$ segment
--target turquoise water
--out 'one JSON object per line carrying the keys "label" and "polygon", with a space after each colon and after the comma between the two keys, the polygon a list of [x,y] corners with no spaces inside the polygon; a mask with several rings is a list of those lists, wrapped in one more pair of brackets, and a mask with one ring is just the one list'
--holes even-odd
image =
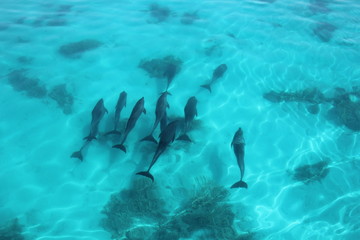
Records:
{"label": "turquoise water", "polygon": [[[207,185],[224,187],[229,194],[226,201],[234,216],[231,226],[240,239],[358,239],[360,235],[360,138],[359,131],[360,117],[358,88],[360,84],[360,3],[355,0],[344,1],[318,0],[285,1],[281,0],[213,1],[157,1],[157,7],[148,1],[81,1],[35,1],[1,0],[0,5],[0,74],[1,78],[0,99],[0,226],[6,226],[15,218],[22,227],[22,235],[27,239],[49,240],[54,239],[111,239],[111,234],[102,222],[105,216],[102,211],[112,195],[127,189],[156,188],[156,197],[163,200],[167,218],[181,215],[184,202],[193,200]],[[156,148],[156,144],[138,141],[149,133],[155,118],[155,105],[160,93],[166,88],[166,79],[152,77],[138,65],[144,60],[161,59],[170,55],[182,60],[181,69],[170,84],[167,114],[171,120],[184,115],[184,107],[189,97],[196,96],[198,114],[189,133],[193,143],[174,141],[162,155],[151,171],[155,178],[154,183],[134,173],[144,170],[149,164]],[[128,92],[127,104],[121,114],[120,131],[124,130],[126,122],[137,100],[144,96],[147,114],[141,116],[126,141],[127,154],[111,147],[121,140],[102,135],[112,129],[116,101],[121,91]],[[319,112],[311,113],[303,94],[297,94],[298,99],[273,102],[263,97],[270,91],[294,93],[316,88],[330,100],[346,92],[350,100],[332,117],[328,116],[335,104],[331,101],[316,103]],[[132,215],[129,227],[119,234],[118,239],[160,239],[151,235],[163,220],[137,213]],[[92,109],[101,97],[109,112],[100,122],[98,140],[92,141],[84,152],[84,161],[69,157],[82,146],[84,137],[89,133]],[[239,170],[231,144],[235,132],[239,127],[243,128],[245,143],[245,176],[249,189],[229,189],[239,179]],[[186,234],[161,239],[226,239],[224,237],[208,237],[209,227],[204,227]],[[213,84],[211,93],[199,86],[210,81],[213,71],[219,64],[227,64],[227,72]],[[89,50],[76,47],[65,54],[60,51],[62,45],[87,40]],[[326,162],[326,168],[305,175],[304,166],[315,166],[320,162]],[[140,238],[130,237],[132,229],[139,229]],[[351,127],[344,123],[345,119],[352,118]],[[349,102],[356,107],[347,108]]]}

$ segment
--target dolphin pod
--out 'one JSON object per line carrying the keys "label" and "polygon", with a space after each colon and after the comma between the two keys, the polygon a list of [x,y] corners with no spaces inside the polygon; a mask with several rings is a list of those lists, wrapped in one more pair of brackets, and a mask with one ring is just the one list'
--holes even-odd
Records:
{"label": "dolphin pod", "polygon": [[[146,171],[137,172],[136,175],[143,176],[155,181],[154,177],[150,172],[156,163],[170,145],[176,140],[180,140],[192,142],[190,138],[187,134],[191,129],[191,125],[194,119],[198,116],[197,105],[198,101],[196,97],[192,96],[188,99],[184,109],[184,118],[176,118],[168,123],[169,119],[167,113],[167,108],[169,108],[169,104],[166,97],[171,94],[167,91],[176,73],[176,65],[169,64],[165,70],[164,75],[162,75],[168,79],[166,91],[161,94],[157,100],[155,110],[155,117],[153,125],[148,135],[139,141],[147,141],[154,142],[157,146],[150,163]],[[242,128],[238,128],[233,137],[231,144],[240,172],[240,180],[231,185],[231,188],[248,188],[247,182],[243,181],[245,169],[244,159],[245,151],[245,143]],[[88,146],[92,140],[97,139],[99,124],[106,112],[108,112],[105,107],[103,99],[100,99],[92,110],[92,116],[89,134],[84,138],[85,142],[79,151],[73,153],[71,157],[80,159],[83,162],[83,149]],[[134,128],[142,113],[146,114],[144,96],[137,101],[132,110],[129,118],[124,129],[120,143],[113,146],[113,148],[117,148],[126,153],[127,150],[124,144],[129,134]],[[121,113],[127,102],[127,93],[124,91],[119,95],[115,109],[113,129],[103,135],[105,136],[112,134],[120,135],[119,125]],[[206,84],[200,86],[207,89],[211,92],[211,87],[218,79],[222,78],[227,70],[227,64],[219,64],[213,71],[211,81]],[[158,136],[158,142],[154,137],[154,132],[160,124],[160,133]]]}

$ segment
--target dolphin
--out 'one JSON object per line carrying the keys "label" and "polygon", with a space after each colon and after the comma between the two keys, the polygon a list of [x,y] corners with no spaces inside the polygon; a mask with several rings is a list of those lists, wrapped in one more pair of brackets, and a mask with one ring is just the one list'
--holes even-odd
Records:
{"label": "dolphin", "polygon": [[150,178],[153,182],[154,181],[154,177],[153,176],[150,172],[151,169],[156,162],[160,156],[166,149],[170,143],[172,143],[175,139],[175,138],[179,123],[179,120],[175,120],[171,122],[170,122],[163,131],[159,134],[160,139],[156,150],[152,160],[147,171],[139,172],[135,174],[140,175]]}
{"label": "dolphin", "polygon": [[117,129],[119,122],[120,118],[120,114],[123,108],[127,106],[126,105],[127,93],[124,91],[120,93],[115,110],[114,128],[113,130],[106,133],[105,135],[114,134],[115,134],[121,135],[121,131],[120,133]]}
{"label": "dolphin", "polygon": [[198,115],[196,105],[197,107],[197,100],[195,96],[193,96],[189,98],[186,105],[184,109],[185,121],[184,133],[179,137],[176,139],[179,140],[190,141],[191,143],[191,139],[189,137],[186,133],[189,129],[191,121]]}
{"label": "dolphin", "polygon": [[126,147],[123,145],[128,135],[133,128],[134,128],[137,121],[142,113],[146,114],[146,111],[144,107],[144,97],[143,97],[139,100],[138,100],[133,109],[130,115],[130,118],[128,119],[124,134],[124,136],[120,144],[112,146],[114,147],[112,148],[118,148],[122,150],[122,151],[126,153]]}
{"label": "dolphin", "polygon": [[244,175],[245,166],[244,165],[244,150],[245,142],[243,136],[243,132],[241,128],[239,128],[236,132],[233,138],[231,145],[233,147],[236,159],[237,159],[238,167],[239,165],[241,175],[240,180],[232,185],[231,188],[248,188],[248,187],[247,183],[242,180]]}
{"label": "dolphin", "polygon": [[212,78],[209,84],[205,84],[200,86],[204,88],[205,88],[209,90],[211,93],[211,85],[218,79],[222,77],[227,70],[227,66],[226,64],[222,64],[218,66],[213,72]]}
{"label": "dolphin", "polygon": [[164,77],[168,78],[167,79],[167,85],[166,92],[167,92],[170,85],[174,77],[175,77],[177,68],[175,64],[169,63],[166,68],[164,73]]}
{"label": "dolphin", "polygon": [[100,99],[97,103],[92,111],[92,119],[90,128],[90,132],[88,136],[83,138],[85,139],[84,140],[90,141],[97,138],[96,137],[96,136],[98,132],[98,126],[105,113],[108,113],[108,111],[104,106],[104,104],[103,99]]}
{"label": "dolphin", "polygon": [[162,119],[162,118],[166,117],[166,108],[169,108],[169,105],[167,101],[167,97],[168,93],[167,92],[163,92],[160,96],[157,101],[155,113],[156,118],[152,129],[149,135],[140,140],[141,141],[149,141],[153,142],[157,144],[157,142],[153,136],[153,133],[156,128]]}
{"label": "dolphin", "polygon": [[83,161],[83,157],[82,152],[85,147],[94,139],[96,139],[96,135],[98,134],[98,128],[99,124],[105,113],[106,112],[107,113],[108,112],[104,105],[103,99],[100,99],[97,103],[92,111],[92,119],[90,128],[90,132],[88,136],[83,139],[86,140],[86,141],[80,149],[80,150],[73,153],[72,152],[71,158],[77,158]]}
{"label": "dolphin", "polygon": [[160,132],[161,132],[166,128],[168,121],[168,119],[166,111],[165,111],[164,115],[160,122]]}

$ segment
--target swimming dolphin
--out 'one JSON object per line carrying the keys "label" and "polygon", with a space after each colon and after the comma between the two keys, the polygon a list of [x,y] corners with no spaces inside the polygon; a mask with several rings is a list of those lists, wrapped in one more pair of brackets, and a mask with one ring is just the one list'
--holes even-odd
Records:
{"label": "swimming dolphin", "polygon": [[97,138],[96,137],[96,136],[98,132],[98,126],[105,113],[108,113],[108,111],[104,106],[104,104],[103,99],[100,99],[97,103],[92,111],[92,119],[90,128],[90,132],[88,136],[83,138],[85,139],[84,140],[90,141]]}
{"label": "swimming dolphin", "polygon": [[100,99],[97,103],[92,111],[92,119],[90,128],[90,132],[88,136],[83,139],[86,140],[86,141],[80,149],[80,150],[73,153],[72,152],[71,158],[77,158],[83,161],[83,157],[82,152],[85,147],[94,139],[96,139],[96,136],[98,132],[98,128],[99,124],[105,113],[106,112],[107,113],[108,112],[104,106],[103,99]]}
{"label": "swimming dolphin", "polygon": [[134,127],[137,121],[142,113],[146,114],[146,111],[144,107],[144,97],[143,97],[139,100],[138,100],[133,109],[130,115],[130,118],[128,119],[124,134],[124,136],[120,144],[112,146],[114,147],[112,148],[118,148],[125,152],[126,154],[126,147],[123,145],[129,133]]}
{"label": "swimming dolphin", "polygon": [[166,111],[165,111],[164,115],[160,122],[160,132],[161,132],[166,128],[168,121],[168,119]]}
{"label": "swimming dolphin", "polygon": [[117,130],[117,129],[119,122],[120,118],[120,114],[123,108],[127,106],[126,105],[127,94],[124,90],[123,92],[121,92],[118,99],[117,104],[115,108],[114,128],[113,130],[106,133],[105,135],[113,134],[117,134],[120,135],[121,133],[121,132]]}
{"label": "swimming dolphin", "polygon": [[135,174],[140,175],[150,178],[153,182],[154,181],[154,177],[153,176],[150,172],[151,169],[156,162],[160,156],[166,149],[170,143],[172,143],[175,139],[176,133],[178,128],[179,122],[178,120],[173,120],[175,121],[170,122],[163,131],[159,134],[160,139],[156,150],[152,160],[147,171],[139,172]]}
{"label": "swimming dolphin", "polygon": [[168,64],[166,68],[164,73],[164,77],[168,78],[167,79],[167,83],[166,92],[167,92],[170,85],[174,77],[175,77],[177,68],[175,64],[169,63],[171,64]]}
{"label": "swimming dolphin", "polygon": [[197,104],[197,100],[195,96],[193,96],[189,98],[186,105],[184,109],[185,121],[184,133],[179,137],[176,139],[179,140],[190,141],[191,143],[191,140],[187,134],[186,133],[189,129],[191,121],[197,116],[197,107],[196,109]]}
{"label": "swimming dolphin", "polygon": [[245,166],[244,165],[244,150],[245,142],[243,136],[243,132],[241,128],[239,128],[236,132],[233,138],[231,145],[233,147],[234,151],[237,161],[238,165],[240,169],[241,176],[240,181],[237,182],[232,185],[231,188],[246,188],[248,187],[247,183],[242,180],[244,175]]}
{"label": "swimming dolphin", "polygon": [[222,64],[218,66],[213,72],[212,78],[209,84],[205,84],[200,86],[204,88],[205,88],[209,90],[211,93],[211,85],[218,79],[222,77],[227,70],[227,66],[226,64]]}
{"label": "swimming dolphin", "polygon": [[167,97],[168,93],[167,92],[163,92],[160,96],[157,101],[155,113],[156,118],[152,129],[149,135],[140,140],[143,141],[151,141],[157,144],[157,142],[153,136],[153,133],[156,128],[163,117],[166,117],[166,108],[169,108],[169,105],[167,101]]}

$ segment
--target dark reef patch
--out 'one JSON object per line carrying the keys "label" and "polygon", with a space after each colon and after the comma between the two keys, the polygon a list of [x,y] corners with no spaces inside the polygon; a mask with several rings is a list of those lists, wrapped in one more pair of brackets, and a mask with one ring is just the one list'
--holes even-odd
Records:
{"label": "dark reef patch", "polygon": [[[239,235],[234,227],[235,214],[232,210],[232,206],[228,202],[229,191],[223,187],[217,186],[212,182],[203,182],[188,199],[186,199],[176,211],[171,213],[165,209],[165,203],[159,191],[157,190],[155,185],[145,179],[140,180],[135,180],[131,188],[112,195],[110,200],[105,206],[102,212],[105,216],[101,223],[105,230],[111,233],[113,239],[165,240],[194,239],[195,234],[198,238],[201,232],[201,239],[216,239],[229,240],[254,239],[254,234]],[[246,213],[243,210],[242,217],[245,217]],[[167,206],[173,210],[174,206]]]}
{"label": "dark reef patch", "polygon": [[193,12],[187,12],[182,15],[180,22],[185,25],[190,25],[194,23],[195,21],[199,19],[197,12],[197,11]]}
{"label": "dark reef patch", "polygon": [[[152,228],[137,228],[132,226],[142,220],[142,223],[147,223],[149,224],[156,223],[164,218],[165,210],[165,202],[158,197],[159,193],[155,185],[145,179],[137,179],[132,183],[131,188],[112,195],[109,202],[104,207],[102,213],[106,216],[101,222],[101,226],[111,234],[113,239],[119,239],[126,236],[133,236],[127,239],[149,239],[147,237]],[[134,238],[134,234],[138,236],[138,238]]]}
{"label": "dark reef patch", "polygon": [[59,47],[58,52],[63,56],[69,58],[77,58],[81,57],[82,54],[88,51],[93,50],[98,48],[103,45],[102,44],[101,42],[93,39],[85,39],[87,40],[83,40],[66,44],[63,45]]}
{"label": "dark reef patch", "polygon": [[343,125],[350,129],[354,131],[360,131],[360,100],[352,100],[351,95],[353,94],[345,94],[340,96],[339,96],[334,99],[333,106],[328,112],[326,116],[327,119],[333,123],[339,125]]}
{"label": "dark reef patch", "polygon": [[15,70],[8,74],[8,80],[9,84],[13,87],[15,91],[21,92],[25,92],[27,96],[35,98],[43,98],[47,96],[47,91],[46,87],[42,84],[41,84],[39,80],[40,79],[27,77],[25,74],[26,70],[22,69],[18,70]]}
{"label": "dark reef patch", "polygon": [[69,93],[66,87],[66,84],[59,84],[52,88],[49,93],[49,97],[56,101],[59,107],[63,110],[64,114],[71,114],[72,112],[72,110],[74,99],[73,95]]}
{"label": "dark reef patch", "polygon": [[280,92],[270,91],[263,94],[263,97],[269,101],[274,103],[287,102],[301,102],[307,104],[306,108],[308,112],[312,114],[316,114],[320,113],[320,104],[327,104],[332,106],[325,115],[325,118],[335,125],[344,126],[353,131],[360,131],[360,89],[354,86],[351,92],[341,88],[335,88],[335,93],[332,97],[327,97],[316,88],[310,88],[298,91],[293,92],[285,91],[278,91]]}
{"label": "dark reef patch", "polygon": [[155,23],[163,22],[167,20],[169,17],[171,13],[170,9],[166,7],[158,5],[159,4],[154,3],[152,4],[150,4],[149,7],[150,16],[154,19],[155,19]]}
{"label": "dark reef patch", "polygon": [[10,26],[9,24],[4,23],[0,23],[0,31],[4,31],[8,29]]}
{"label": "dark reef patch", "polygon": [[147,60],[146,59],[142,59],[139,64],[139,68],[141,68],[146,71],[149,75],[150,77],[155,78],[160,78],[158,79],[165,78],[166,69],[167,70],[169,65],[173,65],[176,66],[176,73],[174,74],[178,74],[181,70],[182,60],[171,55],[163,58]]}
{"label": "dark reef patch", "polygon": [[4,225],[5,226],[0,226],[0,239],[3,240],[23,240],[25,239],[23,235],[22,234],[22,230],[23,232],[22,226],[18,223],[18,219],[15,219],[10,222]]}
{"label": "dark reef patch", "polygon": [[310,0],[308,6],[310,10],[311,11],[316,14],[319,13],[326,14],[324,13],[329,13],[331,11],[328,7],[328,5],[329,1],[325,0]]}
{"label": "dark reef patch", "polygon": [[32,63],[34,59],[31,57],[24,56],[20,56],[15,60],[21,64],[30,64]]}
{"label": "dark reef patch", "polygon": [[313,30],[313,32],[321,41],[325,42],[329,42],[332,38],[333,34],[333,32],[338,28],[332,24],[325,22],[318,22]]}
{"label": "dark reef patch", "polygon": [[263,93],[263,97],[269,101],[276,103],[283,102],[303,102],[314,103],[314,104],[318,103],[322,103],[326,100],[325,96],[321,93],[319,89],[315,88],[309,88],[301,90],[292,92],[286,91],[278,91],[280,92],[271,91],[264,94]]}
{"label": "dark reef patch", "polygon": [[57,12],[60,13],[68,13],[72,10],[73,6],[74,5],[69,5],[63,4],[65,5],[59,5],[57,9]]}
{"label": "dark reef patch", "polygon": [[203,231],[206,239],[219,239],[228,240],[239,239],[239,236],[233,227],[233,223],[236,215],[232,212],[231,205],[227,203],[229,191],[223,187],[217,186],[212,183],[205,183],[198,189],[194,195],[184,202],[182,206],[178,210],[166,223],[161,224],[156,235],[160,240],[173,239],[191,239],[194,234],[199,231]]}
{"label": "dark reef patch", "polygon": [[67,25],[67,21],[64,19],[52,19],[46,22],[46,26],[65,26]]}
{"label": "dark reef patch", "polygon": [[329,159],[325,159],[316,163],[308,165],[303,165],[296,168],[292,174],[292,178],[296,181],[300,181],[306,184],[311,183],[316,181],[320,181],[324,178],[326,177],[329,172],[329,166],[328,168],[329,163]]}

